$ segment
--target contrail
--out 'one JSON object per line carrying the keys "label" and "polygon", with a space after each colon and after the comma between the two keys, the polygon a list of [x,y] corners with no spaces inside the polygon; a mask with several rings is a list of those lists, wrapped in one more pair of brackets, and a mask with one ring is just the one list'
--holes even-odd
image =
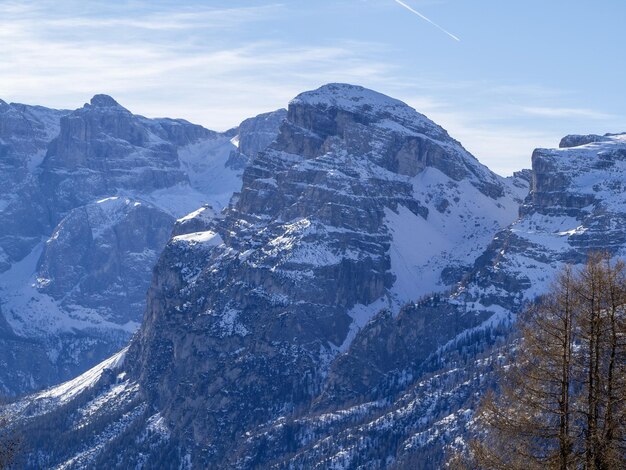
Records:
{"label": "contrail", "polygon": [[443,28],[428,18],[411,7],[402,1],[400,0],[393,0],[398,4],[410,11],[437,28],[456,41],[460,42],[460,39],[456,36]]}

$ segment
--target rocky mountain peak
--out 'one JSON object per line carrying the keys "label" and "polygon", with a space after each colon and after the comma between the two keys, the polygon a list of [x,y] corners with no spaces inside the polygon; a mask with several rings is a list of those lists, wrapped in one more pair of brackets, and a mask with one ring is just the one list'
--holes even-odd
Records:
{"label": "rocky mountain peak", "polygon": [[408,107],[405,103],[370,89],[361,86],[344,83],[329,83],[317,89],[301,93],[291,101],[291,104],[304,103],[329,107],[335,107],[351,111],[360,111],[369,107],[383,109],[402,109]]}
{"label": "rocky mountain peak", "polygon": [[125,109],[114,99],[110,96],[105,94],[95,94],[90,101],[91,106],[99,108],[120,108]]}
{"label": "rocky mountain peak", "polygon": [[[436,292],[442,294],[468,273],[494,234],[516,219],[520,197],[525,188],[490,172],[439,126],[400,101],[355,85],[331,84],[295,97],[288,109],[242,123],[236,136],[223,136],[224,149],[238,141],[238,152],[248,157],[239,192],[221,212],[208,205],[178,220],[172,236],[154,269],[143,324],[127,351],[121,370],[102,363],[125,396],[103,422],[110,423],[120,413],[133,421],[128,434],[145,428],[147,439],[160,439],[151,423],[161,423],[167,434],[162,443],[180,448],[169,455],[187,455],[191,467],[264,467],[271,460],[266,451],[250,451],[260,427],[296,410],[323,410],[332,395],[337,405],[361,398],[384,381],[398,359],[418,363],[461,329],[477,325],[486,315],[468,317],[452,324],[434,307],[428,316],[414,316],[402,306]],[[113,277],[127,269],[123,262],[106,258],[106,269],[87,277],[80,272],[67,272],[57,260],[95,251],[97,260],[107,256],[106,246],[122,246],[121,260],[140,253],[133,245],[136,232],[120,233],[120,221],[147,219],[141,226],[153,228],[150,212],[140,217],[144,201],[106,197],[68,212],[45,249],[38,276],[49,295],[58,295],[75,285],[83,292]],[[119,192],[141,165],[149,160],[152,175],[161,160],[155,153],[163,146],[156,128],[166,125],[176,129],[181,122],[147,122],[144,118],[132,116],[149,137],[140,145],[120,136],[128,129],[124,113],[99,112],[89,105],[62,123],[68,134],[55,156],[74,159],[92,175],[102,161],[112,165],[126,178],[113,188]],[[207,155],[219,149],[202,142],[177,151],[182,166],[215,185],[215,166],[206,166]],[[395,336],[395,317],[423,323],[407,341],[407,356],[389,356],[396,348],[393,341],[377,346],[376,324]],[[67,170],[49,175],[55,188],[89,188],[89,201],[94,200],[94,179],[67,178]],[[94,456],[103,461],[118,450],[113,443],[102,452],[79,461],[83,468]],[[132,189],[150,195],[156,190],[149,180],[134,181]],[[127,466],[140,453],[124,448],[119,456]],[[374,347],[385,359],[377,369],[367,352]],[[74,235],[90,230],[92,242],[78,243]],[[158,460],[152,449],[164,449],[156,440],[144,453]],[[82,267],[94,266],[94,256],[83,256]],[[270,134],[277,124],[280,128],[275,141]],[[284,442],[277,438],[275,448],[282,452]],[[88,132],[86,144],[73,147]],[[140,442],[123,436],[115,442]],[[346,353],[357,360],[340,360]]]}
{"label": "rocky mountain peak", "polygon": [[492,198],[502,197],[504,193],[500,179],[479,162],[441,127],[403,102],[374,91],[358,86],[343,84],[329,84],[318,89],[300,94],[290,102],[286,121],[273,148],[310,158],[314,158],[330,153],[338,146],[344,146],[348,155],[358,156],[359,160],[367,159],[370,163],[396,174],[414,177],[429,167],[436,169],[455,181],[467,180],[484,194]]}
{"label": "rocky mountain peak", "polygon": [[[53,201],[51,212],[56,224],[72,208],[91,202],[98,198],[114,195],[121,189],[140,189],[144,191],[170,187],[188,180],[181,169],[177,151],[178,142],[183,140],[185,129],[189,129],[190,133],[202,135],[196,128],[208,135],[209,131],[189,123],[162,124],[160,120],[151,120],[131,113],[107,95],[95,95],[90,103],[61,118],[59,135],[51,141],[44,160],[41,184],[48,196],[48,200]],[[65,185],[73,185],[74,191],[66,191]]]}
{"label": "rocky mountain peak", "polygon": [[[160,118],[151,119],[131,113],[106,95],[96,95],[89,104],[73,111],[57,110],[16,103],[0,106],[0,298],[3,307],[0,322],[0,362],[11,356],[11,370],[0,371],[0,391],[19,394],[75,376],[121,347],[139,324],[153,267],[170,235],[175,220],[208,203],[218,211],[227,204],[232,194],[241,187],[241,174],[248,158],[236,170],[227,165],[230,154],[243,150],[253,156],[273,141],[285,110],[246,120],[236,132],[239,149],[232,133],[219,133],[181,119]],[[6,343],[2,323],[4,319],[18,342]],[[185,230],[202,221],[197,217],[190,223],[180,222]],[[205,219],[212,210],[202,210]]]}
{"label": "rocky mountain peak", "polygon": [[233,136],[231,142],[237,146],[236,150],[232,152],[226,165],[227,167],[235,169],[243,169],[251,159],[255,158],[260,151],[266,149],[275,139],[279,128],[287,114],[287,110],[283,108],[272,112],[261,114],[255,117],[242,121],[238,128],[227,132],[227,134],[232,132]]}
{"label": "rocky mountain peak", "polygon": [[301,121],[296,118],[300,115],[297,109],[308,106],[333,114],[347,113],[353,115],[358,115],[361,122],[368,123],[375,122],[406,134],[416,133],[423,133],[440,140],[452,140],[445,130],[403,102],[380,93],[360,86],[340,83],[331,83],[312,91],[304,92],[291,101],[289,107],[291,117],[296,123],[312,130],[324,131],[323,122],[309,121]]}
{"label": "rocky mountain peak", "polygon": [[584,136],[568,136],[562,140],[559,149],[535,149],[532,158],[534,179],[531,195],[533,209],[546,214],[559,213],[566,208],[569,216],[581,217],[594,211],[591,205],[600,200],[610,201],[612,205],[621,201],[620,195],[623,185],[624,162],[626,158],[626,136],[622,134],[607,134],[603,136],[588,135]]}
{"label": "rocky mountain peak", "polygon": [[276,131],[282,122],[286,117],[287,113],[286,109],[280,109],[275,111],[259,115],[253,118],[246,119],[240,124],[238,132],[238,146],[240,151],[249,157],[254,158],[262,150],[268,147],[276,137]]}
{"label": "rocky mountain peak", "polygon": [[559,144],[559,148],[570,148],[577,147],[594,143],[605,142],[610,142],[612,139],[612,137],[617,137],[625,134],[621,133],[613,134],[608,133],[604,135],[588,134],[584,135],[572,134],[566,136],[562,138]]}

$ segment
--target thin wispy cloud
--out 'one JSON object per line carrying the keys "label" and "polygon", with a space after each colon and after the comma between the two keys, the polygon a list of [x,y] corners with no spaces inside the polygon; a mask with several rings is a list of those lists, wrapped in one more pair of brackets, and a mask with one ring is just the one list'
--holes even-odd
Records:
{"label": "thin wispy cloud", "polygon": [[[132,111],[150,116],[182,117],[214,129],[223,130],[238,124],[244,118],[285,105],[299,92],[333,81],[360,82],[367,77],[372,87],[394,74],[388,65],[371,61],[363,51],[371,51],[376,45],[347,41],[324,45],[288,44],[279,40],[234,41],[221,38],[232,29],[223,26],[236,24],[240,30],[248,23],[265,21],[269,15],[284,14],[279,5],[199,10],[192,15],[182,10],[171,14],[149,9],[130,16],[101,17],[89,11],[58,17],[39,5],[0,4],[0,46],[3,50],[3,66],[0,72],[0,97],[6,100],[60,107],[79,107],[95,93],[109,93]],[[129,27],[131,34],[123,33]]]}
{"label": "thin wispy cloud", "polygon": [[522,110],[524,113],[536,116],[550,118],[583,118],[597,120],[603,120],[616,118],[616,116],[610,114],[597,111],[591,109],[579,108],[557,107],[523,107]]}
{"label": "thin wispy cloud", "polygon": [[[0,99],[62,108],[77,108],[97,93],[108,93],[131,111],[151,117],[166,116],[183,118],[216,130],[224,130],[255,114],[285,106],[296,94],[329,82],[349,82],[369,87],[407,102],[438,123],[494,171],[505,174],[529,165],[533,147],[554,145],[567,133],[601,133],[626,129],[626,121],[615,108],[587,94],[583,103],[576,81],[560,81],[557,86],[547,81],[530,80],[526,75],[486,77],[481,63],[480,74],[468,73],[475,62],[464,60],[473,47],[483,52],[485,48],[473,40],[465,52],[440,40],[428,54],[406,54],[406,38],[393,34],[393,22],[383,23],[380,16],[396,6],[387,0],[364,0],[369,6],[354,28],[346,29],[342,18],[353,11],[354,0],[307,2],[285,2],[281,0],[214,0],[174,0],[117,2],[70,0],[0,0],[0,49],[3,53],[0,69]],[[408,0],[394,2],[429,22],[407,4]],[[437,47],[453,56],[442,65]],[[450,64],[451,72],[441,68]]]}
{"label": "thin wispy cloud", "polygon": [[133,28],[158,31],[175,31],[195,29],[226,29],[235,27],[251,21],[258,21],[273,14],[281,7],[278,3],[254,7],[244,7],[219,9],[215,8],[198,8],[193,11],[176,11],[142,15],[138,17],[96,17],[84,16],[53,18],[47,22],[47,27],[70,28],[95,28],[99,29],[120,28]]}
{"label": "thin wispy cloud", "polygon": [[445,29],[424,15],[413,8],[407,4],[400,0],[393,0],[398,4],[419,17],[425,21],[429,23],[444,33],[455,41],[460,42],[460,38]]}

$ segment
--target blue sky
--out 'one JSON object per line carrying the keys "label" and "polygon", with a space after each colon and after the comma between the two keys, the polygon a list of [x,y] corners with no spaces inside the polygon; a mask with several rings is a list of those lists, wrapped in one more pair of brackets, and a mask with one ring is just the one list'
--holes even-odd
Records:
{"label": "blue sky", "polygon": [[598,133],[626,131],[625,94],[626,63],[622,56],[626,2],[619,0],[588,1],[584,0],[401,0],[407,5],[461,39],[457,41],[393,0],[338,0],[124,1],[108,2],[64,0],[0,1],[0,99],[75,109],[96,93],[109,93],[133,112],[150,116],[182,117],[219,131],[231,127],[249,116],[284,106],[299,92],[330,82],[348,82],[364,85],[403,100],[443,126],[483,162],[502,175],[530,165],[530,155],[534,147],[557,145],[560,137],[568,133]]}

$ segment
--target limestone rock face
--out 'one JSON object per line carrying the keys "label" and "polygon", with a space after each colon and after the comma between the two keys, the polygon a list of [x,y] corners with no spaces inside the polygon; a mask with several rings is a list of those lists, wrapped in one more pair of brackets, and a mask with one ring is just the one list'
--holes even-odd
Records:
{"label": "limestone rock face", "polygon": [[259,115],[253,118],[246,119],[240,124],[238,133],[239,137],[239,150],[250,158],[256,157],[258,153],[266,149],[277,137],[277,131],[286,117],[287,113],[286,109],[280,109],[276,111]]}
{"label": "limestone rock face", "polygon": [[264,150],[276,139],[280,125],[285,118],[287,113],[285,109],[280,109],[273,112],[262,114],[258,116],[244,120],[239,126],[236,138],[238,148],[232,152],[226,165],[236,169],[244,169],[251,159],[255,158],[260,151]]}
{"label": "limestone rock face", "polygon": [[142,309],[152,267],[169,238],[174,220],[172,216],[151,205],[119,197],[112,197],[71,211],[60,223],[45,246],[39,262],[37,281],[39,290],[66,305],[82,306],[98,309],[103,319],[120,324],[138,321],[136,312]]}
{"label": "limestone rock face", "polygon": [[592,134],[584,135],[579,135],[571,134],[573,135],[568,135],[562,138],[559,144],[559,148],[570,148],[588,144],[598,142],[608,141],[607,136],[601,136]]}
{"label": "limestone rock face", "polygon": [[59,131],[60,118],[68,112],[13,103],[8,104],[0,100],[0,272],[7,270],[13,262],[22,258],[38,243],[42,232],[49,228],[50,223],[47,217],[45,201],[40,192],[34,171],[44,157],[48,143]]}
{"label": "limestone rock face", "polygon": [[52,141],[42,165],[41,183],[53,217],[57,221],[71,209],[92,201],[96,198],[111,196],[122,190],[132,190],[145,193],[187,182],[188,178],[181,168],[176,147],[212,136],[211,131],[187,123],[177,126],[170,121],[150,120],[134,115],[106,95],[96,95],[90,103],[62,118],[59,136]]}
{"label": "limestone rock face", "polygon": [[[419,462],[442,453],[441,448],[466,432],[477,403],[476,394],[493,379],[493,367],[507,345],[497,343],[506,339],[507,326],[526,304],[545,292],[564,263],[582,265],[591,251],[606,251],[618,258],[626,256],[626,206],[623,196],[626,167],[624,134],[619,134],[556,149],[537,149],[533,155],[533,183],[531,192],[521,209],[519,219],[496,235],[465,280],[448,297],[433,296],[406,308],[395,318],[382,316],[371,321],[354,342],[352,350],[335,362],[327,393],[337,398],[360,388],[363,404],[398,392],[401,397],[382,414],[378,406],[366,420],[357,419],[357,424],[330,426],[301,422],[303,435],[319,426],[325,428],[324,436],[343,434],[340,445],[345,448],[382,438],[385,429],[394,428],[395,440],[403,442],[392,452],[400,462]],[[290,463],[319,461],[321,454],[333,459],[333,446],[327,446],[319,441],[326,450],[299,456]],[[443,333],[438,342],[443,345],[433,357],[423,355],[424,343]],[[428,324],[429,338],[416,340],[414,334]],[[358,406],[346,406],[341,409],[354,416],[361,411]],[[415,387],[406,389],[407,377],[418,377]],[[368,455],[364,445],[354,456]],[[377,428],[376,423],[382,421],[388,426]],[[372,375],[377,379],[371,387]],[[369,393],[363,390],[369,384]]]}
{"label": "limestone rock face", "polygon": [[511,321],[527,303],[546,291],[563,263],[583,264],[589,251],[606,250],[618,257],[626,255],[624,232],[626,213],[622,188],[626,169],[624,157],[625,135],[612,135],[601,141],[559,149],[539,149],[534,152],[532,175],[533,186],[517,220],[499,232],[460,283],[448,293],[434,294],[408,304],[397,314],[385,309],[374,316],[358,333],[346,352],[332,361],[320,392],[305,411],[289,414],[255,427],[241,444],[240,459],[232,459],[244,469],[250,461],[273,462],[278,468],[307,467],[319,465],[356,467],[367,464],[369,468],[386,468],[390,461],[399,468],[442,467],[445,461],[445,449],[458,444],[467,434],[479,395],[494,379],[494,370],[501,356],[510,346],[506,342]]}
{"label": "limestone rock face", "polygon": [[[19,394],[71,378],[119,350],[138,327],[145,307],[145,295],[154,265],[170,236],[175,220],[205,204],[220,210],[240,187],[243,168],[233,169],[227,165],[230,154],[237,150],[230,134],[221,134],[179,119],[149,119],[133,114],[107,95],[95,95],[89,104],[73,112],[52,110],[40,107],[0,102],[0,295],[9,341],[0,345],[0,356],[14,357],[14,370],[0,371],[0,386],[9,394]],[[278,123],[267,116],[248,119],[243,129],[235,128],[235,134],[256,152],[269,143],[272,130],[277,135]],[[21,341],[30,345],[33,361],[27,355],[19,359],[15,355],[24,350]],[[249,138],[248,131],[259,135]]]}
{"label": "limestone rock face", "polygon": [[[383,308],[395,315],[406,302],[429,292],[450,288],[441,273],[449,266],[461,269],[485,249],[493,233],[516,218],[521,190],[482,166],[441,128],[401,102],[369,90],[348,85],[332,85],[301,95],[291,102],[277,140],[254,158],[244,171],[242,188],[222,214],[214,215],[201,211],[179,223],[156,268],[142,328],[127,354],[128,371],[172,428],[173,434],[190,453],[194,466],[225,465],[234,445],[242,445],[245,431],[312,402],[323,390],[334,360],[351,346],[360,329]],[[428,352],[435,342],[423,345]]]}
{"label": "limestone rock face", "polygon": [[[523,298],[531,298],[542,290],[553,274],[564,262],[577,264],[584,262],[589,251],[607,251],[617,256],[623,256],[626,242],[626,232],[623,228],[626,206],[622,196],[626,166],[626,140],[623,135],[604,136],[603,141],[587,143],[579,146],[556,149],[536,149],[533,155],[533,176],[532,191],[522,207],[520,219],[504,231],[498,234],[484,258],[486,264],[494,263],[494,269],[503,283],[502,289],[510,294],[524,292]],[[494,299],[500,296],[494,292]]]}

